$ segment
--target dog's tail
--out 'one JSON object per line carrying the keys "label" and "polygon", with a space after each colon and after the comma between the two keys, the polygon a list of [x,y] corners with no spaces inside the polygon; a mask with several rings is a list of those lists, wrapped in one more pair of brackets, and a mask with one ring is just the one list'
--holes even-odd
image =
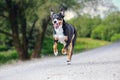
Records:
{"label": "dog's tail", "polygon": [[73,48],[76,42],[77,37],[77,33],[76,29],[74,29],[74,33],[73,44]]}

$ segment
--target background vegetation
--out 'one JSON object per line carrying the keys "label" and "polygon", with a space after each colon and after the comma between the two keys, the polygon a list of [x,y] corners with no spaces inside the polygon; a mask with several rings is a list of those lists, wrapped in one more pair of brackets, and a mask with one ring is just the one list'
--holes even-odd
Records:
{"label": "background vegetation", "polygon": [[116,41],[120,40],[119,33],[120,35],[120,22],[119,24],[120,20],[120,12],[114,12],[110,13],[109,15],[107,15],[103,18],[101,18],[98,16],[91,18],[92,17],[88,15],[84,15],[73,19],[68,22],[72,24],[75,26],[76,26],[76,28],[78,31],[78,37],[89,37],[95,39],[109,41]]}
{"label": "background vegetation", "polygon": [[[49,14],[50,8],[56,8],[55,10],[57,13],[60,9],[60,7],[64,8],[66,10],[69,8],[67,7],[71,8],[76,9],[82,5],[78,5],[77,0],[47,0],[49,1],[43,0],[1,0],[0,3],[0,64],[13,61],[16,60],[16,61],[20,59],[23,60],[27,60],[31,58],[36,58],[43,57],[47,55],[53,55],[53,51],[52,47],[53,43],[52,32],[52,25],[50,21],[50,16]],[[107,15],[103,18],[100,18],[100,16],[92,17],[90,15],[84,14],[86,15],[81,15],[68,21],[67,22],[73,25],[74,25],[77,30],[78,34],[78,36],[74,52],[77,53],[77,52],[95,48],[98,47],[108,44],[112,42],[120,40],[120,12],[116,11]],[[58,46],[60,54],[62,46],[61,44]]]}
{"label": "background vegetation", "polygon": [[72,8],[76,8],[74,7],[78,5],[77,0],[57,0],[47,0],[49,1],[43,0],[7,0],[3,0],[1,1],[0,2],[0,34],[1,32],[0,36],[2,37],[0,40],[0,44],[5,46],[4,49],[13,48],[15,49],[18,55],[18,58],[22,60],[27,60],[33,58],[37,58],[41,57],[40,52],[41,54],[42,45],[45,35],[48,24],[49,26],[50,18],[50,8],[56,7],[56,11],[60,10],[60,8],[63,8],[65,11],[68,7]]}

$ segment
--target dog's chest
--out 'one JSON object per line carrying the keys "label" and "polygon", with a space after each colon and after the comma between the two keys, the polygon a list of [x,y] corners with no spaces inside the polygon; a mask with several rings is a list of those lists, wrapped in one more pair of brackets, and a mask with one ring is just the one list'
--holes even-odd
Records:
{"label": "dog's chest", "polygon": [[54,33],[54,37],[57,37],[59,42],[63,44],[65,44],[65,39],[66,37],[63,32],[64,32],[62,27],[57,28],[59,29],[55,29],[56,33],[55,35]]}

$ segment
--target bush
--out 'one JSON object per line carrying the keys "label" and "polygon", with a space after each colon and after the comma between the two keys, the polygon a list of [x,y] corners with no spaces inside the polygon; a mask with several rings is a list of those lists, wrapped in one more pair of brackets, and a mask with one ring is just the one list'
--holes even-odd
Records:
{"label": "bush", "polygon": [[6,51],[0,52],[0,64],[2,64],[8,62],[12,60],[14,60],[18,59],[18,56],[16,51],[14,50],[8,50],[10,51]]}
{"label": "bush", "polygon": [[113,42],[118,41],[120,40],[120,34],[114,34],[111,38],[112,43]]}
{"label": "bush", "polygon": [[0,46],[0,51],[5,51],[9,49],[8,47],[1,45]]}
{"label": "bush", "polygon": [[104,40],[108,41],[112,41],[111,40],[112,35],[113,35],[119,32],[116,32],[116,29],[113,27],[115,26],[102,25],[100,25],[94,29],[93,30],[91,36],[91,38],[96,39]]}
{"label": "bush", "polygon": [[98,26],[94,29],[93,30],[91,34],[91,38],[96,39],[103,39],[104,32],[105,28],[105,27],[106,26],[100,25]]}
{"label": "bush", "polygon": [[103,35],[104,40],[108,40],[111,41],[111,37],[115,34],[116,34],[120,33],[120,12],[114,12],[105,17],[105,19],[104,19],[102,24],[106,26],[104,27],[106,27],[104,33],[105,31],[104,37]]}
{"label": "bush", "polygon": [[91,33],[94,28],[94,26],[95,28],[97,24],[98,26],[101,22],[100,18],[99,17],[93,18],[92,18],[88,15],[84,15],[70,20],[68,22],[73,25],[74,25],[77,31],[78,35],[78,37],[90,37]]}

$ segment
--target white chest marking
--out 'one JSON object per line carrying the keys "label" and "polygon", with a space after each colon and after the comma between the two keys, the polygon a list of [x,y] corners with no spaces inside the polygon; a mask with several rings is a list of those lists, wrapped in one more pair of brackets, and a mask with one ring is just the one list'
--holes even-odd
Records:
{"label": "white chest marking", "polygon": [[63,34],[63,30],[62,26],[58,26],[60,27],[57,29],[55,29],[56,33],[56,34],[52,36],[57,37],[59,42],[65,45],[65,37],[67,37]]}

